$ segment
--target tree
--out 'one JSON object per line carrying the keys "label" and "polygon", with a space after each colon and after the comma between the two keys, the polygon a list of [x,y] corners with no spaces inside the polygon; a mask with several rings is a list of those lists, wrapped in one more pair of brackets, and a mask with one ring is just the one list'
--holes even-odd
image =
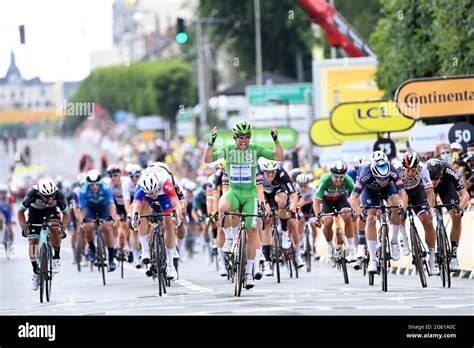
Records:
{"label": "tree", "polygon": [[443,0],[419,0],[415,1],[405,0],[381,0],[383,17],[378,21],[376,28],[370,39],[373,48],[377,55],[378,63],[378,70],[376,80],[380,89],[384,90],[386,97],[393,98],[396,90],[400,84],[408,79],[449,75],[459,75],[472,74],[474,63],[474,0],[461,0],[457,1]]}
{"label": "tree", "polygon": [[[312,40],[309,19],[302,9],[292,0],[268,1],[264,0],[260,2],[261,24],[261,33],[263,70],[277,73],[288,76],[296,77],[296,53],[300,51],[304,64],[304,74],[305,80],[311,80],[311,52]],[[217,0],[200,1],[198,13],[202,17],[212,17],[229,19],[227,23],[210,26],[206,26],[206,30],[211,36],[217,46],[227,47],[239,61],[238,69],[241,73],[239,77],[243,78],[255,75],[255,40],[254,1],[229,0],[227,1]]]}
{"label": "tree", "polygon": [[[112,114],[119,110],[129,111],[139,116],[148,115],[161,115],[174,122],[176,113],[181,104],[186,107],[196,103],[196,86],[190,65],[180,60],[168,60],[166,61],[142,62],[134,63],[129,66],[118,66],[96,69],[82,82],[70,101],[74,103],[95,102],[99,103]],[[69,117],[65,119],[68,128],[75,129],[86,117]],[[83,114],[75,116],[88,116]]]}

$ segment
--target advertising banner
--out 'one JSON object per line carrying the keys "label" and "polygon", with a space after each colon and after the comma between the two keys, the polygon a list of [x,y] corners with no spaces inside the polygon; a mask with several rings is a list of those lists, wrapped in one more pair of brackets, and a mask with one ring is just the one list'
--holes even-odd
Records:
{"label": "advertising banner", "polygon": [[436,144],[440,142],[449,143],[449,139],[448,137],[449,131],[453,124],[451,123],[449,124],[436,125],[426,126],[417,126],[413,127],[411,131],[408,139],[410,146],[414,151],[419,152],[429,152],[434,151]]}
{"label": "advertising banner", "polygon": [[338,133],[346,135],[363,134],[406,131],[414,125],[415,121],[400,114],[396,106],[396,103],[392,101],[372,101],[370,102],[361,102],[341,103],[334,108],[331,113],[330,122],[333,129]]}
{"label": "advertising banner", "polygon": [[409,80],[400,85],[396,92],[395,98],[397,106],[402,114],[406,116],[414,119],[435,118],[440,117],[457,116],[474,115],[474,76],[456,76],[418,79]]}
{"label": "advertising banner", "polygon": [[342,135],[334,131],[331,127],[329,118],[316,120],[312,125],[310,131],[310,136],[311,140],[315,145],[324,147],[325,146],[330,146],[339,145],[349,140],[377,139],[376,134],[345,135]]}

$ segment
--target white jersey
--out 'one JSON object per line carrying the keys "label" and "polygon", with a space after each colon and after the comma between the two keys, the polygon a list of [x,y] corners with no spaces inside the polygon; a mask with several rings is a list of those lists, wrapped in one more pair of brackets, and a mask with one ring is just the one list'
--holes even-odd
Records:
{"label": "white jersey", "polygon": [[417,174],[412,178],[407,178],[404,172],[401,163],[395,167],[399,173],[399,174],[403,181],[405,190],[409,190],[414,188],[418,186],[422,182],[424,190],[425,189],[433,188],[432,182],[428,171],[425,164],[421,163],[418,168]]}
{"label": "white jersey", "polygon": [[132,202],[135,194],[137,185],[136,186],[130,178],[128,180],[124,180],[122,183],[122,189],[124,197],[124,201],[126,200],[130,200],[130,202]]}
{"label": "white jersey", "polygon": [[299,193],[305,202],[312,202],[316,189],[313,185],[308,185],[306,192],[302,192],[300,187],[298,186],[297,185],[298,191]]}
{"label": "white jersey", "polygon": [[124,205],[124,197],[127,197],[127,193],[124,189],[124,183],[131,180],[130,179],[130,178],[123,176],[120,177],[121,180],[121,184],[113,185],[110,179],[111,178],[105,178],[104,181],[107,182],[111,189],[113,198],[116,205]]}

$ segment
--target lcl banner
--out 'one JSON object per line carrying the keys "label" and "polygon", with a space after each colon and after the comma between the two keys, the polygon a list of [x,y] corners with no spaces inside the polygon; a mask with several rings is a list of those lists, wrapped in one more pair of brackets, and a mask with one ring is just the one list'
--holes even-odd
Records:
{"label": "lcl banner", "polygon": [[358,102],[342,103],[338,105],[332,110],[330,119],[331,127],[337,132],[344,135],[367,134],[404,131],[409,129],[414,125],[415,121],[400,114],[396,106],[395,102],[380,100],[381,101]]}
{"label": "lcl banner", "polygon": [[342,144],[346,141],[352,140],[375,139],[377,138],[376,134],[343,135],[339,134],[332,129],[328,118],[318,119],[319,120],[314,121],[310,129],[310,136],[311,140],[315,145],[323,147],[326,146],[333,146]]}
{"label": "lcl banner", "polygon": [[454,76],[429,78],[409,80],[400,85],[396,92],[395,100],[398,108],[401,113],[406,116],[415,119],[436,118],[441,117],[474,115],[474,75],[467,75],[465,76]]}

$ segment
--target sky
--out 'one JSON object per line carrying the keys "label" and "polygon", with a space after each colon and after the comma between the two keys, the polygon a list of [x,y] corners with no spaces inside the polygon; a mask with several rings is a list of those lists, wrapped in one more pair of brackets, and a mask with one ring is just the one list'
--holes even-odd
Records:
{"label": "sky", "polygon": [[[17,64],[23,77],[27,79],[39,76],[42,81],[51,82],[60,80],[67,81],[78,81],[88,76],[90,69],[90,52],[94,50],[103,50],[112,47],[112,8],[113,0],[1,0],[0,5],[0,77],[4,77],[10,63],[10,52],[14,50]],[[21,45],[18,27],[21,23],[25,25],[26,39],[26,45]]]}

